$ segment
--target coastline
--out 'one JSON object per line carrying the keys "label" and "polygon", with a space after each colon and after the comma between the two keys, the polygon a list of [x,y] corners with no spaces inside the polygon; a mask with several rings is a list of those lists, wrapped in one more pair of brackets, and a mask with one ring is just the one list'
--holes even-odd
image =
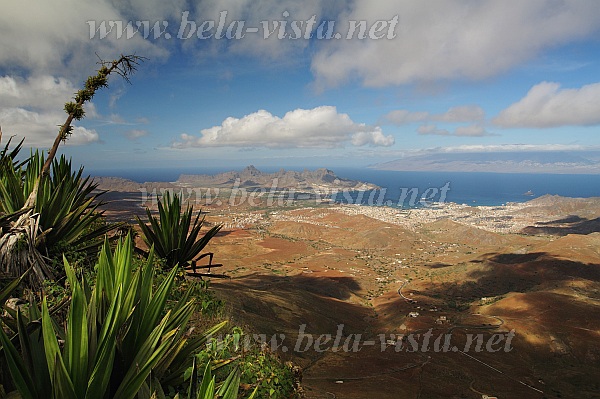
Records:
{"label": "coastline", "polygon": [[335,211],[349,215],[361,215],[392,224],[398,225],[412,231],[417,231],[427,224],[442,220],[448,220],[496,233],[518,233],[524,228],[533,224],[544,215],[534,215],[527,213],[523,214],[522,210],[530,206],[526,202],[520,203],[514,203],[498,206],[474,206],[449,202],[447,203],[437,203],[433,206],[403,210],[391,207],[344,205],[332,207]]}
{"label": "coastline", "polygon": [[[368,199],[372,192],[366,191],[363,195],[364,201],[377,205],[399,205],[413,208],[429,190],[436,190],[439,194],[449,182],[449,187],[445,201],[476,206],[496,206],[516,202],[523,203],[547,194],[573,198],[586,198],[600,196],[600,175],[525,174],[448,172],[400,172],[353,168],[339,168],[336,173],[342,180],[349,179],[359,182],[366,182],[371,185],[362,188],[377,188],[372,200]],[[150,192],[155,188],[164,188],[183,189],[186,194],[190,189],[206,192],[206,188],[197,189],[193,187],[213,187],[209,185],[182,185],[168,178],[162,184],[158,175],[147,171],[147,175],[138,175],[136,181],[119,177],[115,178],[95,177],[94,181],[101,181],[101,189],[136,192],[144,187]],[[314,191],[324,195],[338,191],[337,201],[357,203],[358,194],[342,184],[338,185],[328,182]],[[263,190],[274,191],[270,182],[261,186],[238,186],[250,193]],[[222,192],[234,189],[234,180],[226,185],[218,185]],[[427,202],[441,202],[439,196],[435,197],[425,195]],[[280,179],[278,183],[280,189],[287,190]],[[296,191],[307,191],[307,187],[298,187]],[[135,171],[122,171],[121,176]],[[418,192],[413,200],[413,190]],[[139,183],[140,179],[147,183]],[[178,172],[170,171],[173,175]]]}

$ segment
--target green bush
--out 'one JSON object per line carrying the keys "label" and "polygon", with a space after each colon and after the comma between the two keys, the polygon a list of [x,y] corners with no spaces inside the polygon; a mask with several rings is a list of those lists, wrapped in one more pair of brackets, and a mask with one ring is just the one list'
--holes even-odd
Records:
{"label": "green bush", "polygon": [[151,210],[145,208],[150,226],[146,225],[140,218],[136,217],[143,234],[144,240],[149,247],[153,246],[157,255],[166,261],[166,267],[170,268],[176,265],[185,266],[199,254],[213,237],[218,233],[222,226],[218,225],[211,228],[199,239],[200,231],[204,223],[204,218],[200,218],[200,211],[193,220],[192,207],[188,206],[182,213],[181,198],[177,195],[171,195],[167,190],[162,199],[158,201],[158,218],[152,215]]}
{"label": "green bush", "polygon": [[240,360],[241,378],[241,384],[255,387],[258,398],[280,399],[289,398],[298,398],[296,387],[298,383],[291,364],[285,364],[275,355],[267,350],[260,350],[257,349],[247,352],[244,357]]}
{"label": "green bush", "polygon": [[[114,224],[106,224],[101,221],[102,213],[96,211],[101,202],[97,199],[103,192],[96,192],[97,184],[91,182],[89,177],[83,178],[83,166],[76,173],[72,169],[71,161],[62,156],[51,163],[50,178],[42,179],[37,195],[33,211],[40,216],[38,220],[41,233],[36,239],[35,246],[43,253],[49,255],[61,254],[66,247],[70,251],[96,251],[102,244],[104,234],[118,226]],[[22,210],[38,179],[45,161],[43,154],[37,151],[22,163],[16,162],[13,157],[17,155],[19,151],[8,153],[5,148],[0,165],[0,214],[10,215]]]}
{"label": "green bush", "polygon": [[[275,399],[287,399],[300,397],[298,389],[300,382],[294,368],[291,363],[283,363],[280,358],[266,347],[258,347],[258,343],[253,341],[251,336],[246,335],[239,329],[234,329],[232,333],[226,335],[221,339],[211,341],[205,350],[195,355],[199,364],[212,363],[222,367],[219,374],[223,378],[235,371],[240,370],[240,387],[242,391],[250,393],[251,397]],[[228,359],[239,359],[234,365]]]}
{"label": "green bush", "polygon": [[[113,253],[106,241],[98,258],[96,280],[93,290],[85,278],[77,279],[74,270],[65,258],[65,266],[71,299],[65,323],[61,324],[52,319],[47,300],[43,299],[40,312],[34,302],[26,315],[17,309],[14,321],[5,320],[5,325],[12,324],[15,335],[11,338],[0,328],[2,351],[12,378],[11,382],[22,398],[149,398],[153,392],[162,392],[164,387],[181,385],[184,381],[184,373],[189,367],[193,355],[206,345],[211,336],[225,326],[224,321],[200,335],[192,336],[186,327],[198,305],[190,290],[171,309],[167,310],[167,299],[172,291],[177,269],[171,270],[165,279],[154,289],[153,250],[146,262],[140,268],[134,265],[131,237],[127,236],[124,242],[119,242]],[[230,383],[234,382],[238,371],[232,370]],[[235,383],[226,392],[234,391]],[[11,386],[3,380],[3,387]]]}

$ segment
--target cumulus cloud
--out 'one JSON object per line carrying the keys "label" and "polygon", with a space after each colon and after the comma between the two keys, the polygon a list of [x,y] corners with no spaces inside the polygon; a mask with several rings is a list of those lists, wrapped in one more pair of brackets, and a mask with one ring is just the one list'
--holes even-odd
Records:
{"label": "cumulus cloud", "polygon": [[89,129],[79,126],[74,126],[74,128],[71,135],[65,143],[66,146],[71,145],[75,146],[84,145],[99,141],[99,136],[95,129]]}
{"label": "cumulus cloud", "polygon": [[85,76],[95,66],[97,59],[95,53],[108,58],[115,54],[136,52],[149,57],[163,57],[167,55],[166,50],[138,35],[129,39],[124,35],[119,39],[111,35],[103,39],[90,39],[90,25],[88,21],[97,22],[96,28],[101,21],[122,20],[127,21],[125,14],[112,4],[119,4],[124,8],[135,3],[137,8],[141,7],[141,1],[131,2],[114,2],[107,0],[90,1],[70,0],[57,0],[50,2],[36,2],[34,6],[28,7],[18,2],[9,1],[4,3],[0,15],[0,66],[19,67],[31,72],[38,73],[63,74],[67,68],[71,76],[76,74],[80,77]]}
{"label": "cumulus cloud", "polygon": [[383,117],[384,121],[397,125],[407,124],[417,122],[435,121],[452,123],[473,122],[483,121],[485,118],[485,112],[480,106],[474,105],[467,105],[463,106],[457,106],[449,108],[446,112],[438,114],[434,114],[424,111],[395,110],[390,112]]}
{"label": "cumulus cloud", "polygon": [[561,89],[560,84],[551,82],[543,82],[531,88],[525,97],[501,112],[492,122],[499,126],[506,127],[526,127],[543,128],[565,126],[588,126],[600,124],[600,83],[590,84],[577,89]]}
{"label": "cumulus cloud", "polygon": [[[23,7],[19,2],[6,2],[0,15],[0,66],[20,67],[32,72],[44,71],[55,74],[68,68],[71,73],[86,74],[97,60],[96,55],[111,57],[115,54],[137,53],[155,60],[165,59],[179,47],[196,55],[210,55],[220,56],[227,52],[248,55],[260,60],[281,62],[287,60],[281,56],[302,52],[312,44],[311,40],[304,38],[305,25],[301,26],[302,34],[298,40],[282,39],[279,33],[291,34],[291,21],[307,21],[315,16],[316,28],[324,16],[336,17],[347,5],[342,2],[335,4],[321,0],[308,0],[301,2],[293,0],[175,0],[167,2],[159,0],[56,0],[51,2],[39,2],[33,7]],[[244,39],[226,40],[202,40],[197,38],[198,28],[206,21],[211,21],[216,25],[210,32],[215,33],[223,11],[225,18],[225,29],[234,21],[243,21],[242,32],[245,27],[259,27],[259,32],[244,34]],[[145,34],[144,26],[132,37],[124,30],[129,21],[133,23],[131,32],[138,30],[137,21],[148,21],[148,29],[157,28],[163,33],[151,30]],[[195,26],[188,39],[181,40],[180,33],[187,38],[192,22]]]}
{"label": "cumulus cloud", "polygon": [[[47,147],[51,146],[58,131],[58,126],[64,122],[66,115],[62,110],[65,102],[71,98],[76,89],[70,80],[63,78],[46,75],[34,75],[27,78],[6,76],[0,77],[0,121],[5,137],[15,135],[15,139],[19,140],[25,136],[25,145],[33,147]],[[75,125],[73,132],[67,141],[67,145],[83,145],[100,140],[98,134],[95,130]],[[96,117],[97,113],[92,102],[85,107],[87,116]]]}
{"label": "cumulus cloud", "polygon": [[312,70],[316,78],[317,87],[324,88],[339,85],[351,79],[357,79],[368,86],[375,87],[453,79],[482,79],[500,74],[521,63],[537,56],[544,50],[566,44],[592,35],[600,29],[600,9],[595,2],[571,1],[534,0],[523,2],[472,2],[442,0],[401,2],[394,0],[383,0],[375,2],[356,1],[340,18],[340,31],[347,31],[351,21],[367,20],[369,27],[377,20],[389,21],[395,14],[400,17],[395,31],[396,39],[336,40],[323,41],[312,61]]}
{"label": "cumulus cloud", "polygon": [[[318,87],[334,86],[354,78],[369,86],[381,86],[451,79],[480,79],[499,74],[539,54],[544,50],[591,36],[600,28],[600,7],[591,1],[532,0],[515,4],[500,1],[488,2],[465,2],[461,0],[402,1],[380,0],[376,2],[307,0],[207,0],[200,2],[185,0],[162,1],[158,0],[57,0],[37,2],[35,7],[24,7],[18,2],[6,2],[0,15],[0,65],[59,75],[68,67],[70,76],[76,72],[85,75],[96,63],[96,54],[109,58],[113,54],[136,52],[155,59],[164,59],[176,47],[204,54],[221,55],[225,52],[248,55],[267,62],[295,62],[302,53],[311,57],[312,67]],[[183,40],[175,38],[181,25],[183,11],[190,11],[187,18],[199,25],[208,20],[218,21],[221,13],[226,10],[226,27],[234,20],[245,21],[245,27],[259,27],[257,34],[247,34],[240,40]],[[125,26],[129,20],[167,21],[171,40],[153,39],[153,32],[146,40],[140,33],[128,39],[125,34],[120,38],[113,32],[103,39],[90,39],[103,21],[121,21]],[[369,29],[378,21],[387,21],[386,30],[395,16],[399,16],[393,30],[380,32],[382,39],[346,40],[350,25],[365,21]],[[319,23],[335,22],[334,31],[342,35],[342,39],[314,40]],[[313,39],[305,39],[306,27],[314,16]],[[292,27],[294,20],[302,35],[298,40],[289,39],[289,35],[297,37]],[[285,38],[280,38],[279,33],[284,26]],[[294,54],[294,59],[283,56]]]}
{"label": "cumulus cloud", "polygon": [[454,132],[444,129],[440,129],[434,124],[427,124],[417,127],[417,133],[421,135],[430,135],[451,136],[474,137],[480,137],[487,136],[492,135],[487,132],[483,126],[479,124],[475,124],[464,126],[460,126],[456,128]]}
{"label": "cumulus cloud", "polygon": [[[52,144],[60,124],[64,123],[66,115],[63,111],[64,103],[70,100],[78,89],[69,79],[44,74],[40,75],[32,75],[26,78],[10,76],[0,76],[0,124],[7,135],[15,135],[19,138],[26,137],[25,145],[35,147],[48,147]],[[93,102],[85,104],[86,120],[94,119],[97,123],[115,125],[135,125],[148,123],[147,119],[139,118],[134,122],[127,121],[120,114],[100,115]],[[66,145],[83,145],[100,140],[97,131],[74,125],[74,130]],[[131,130],[126,133],[126,137],[133,139],[141,137],[148,133],[143,130]]]}
{"label": "cumulus cloud", "polygon": [[452,107],[446,112],[442,114],[437,115],[433,115],[432,120],[454,123],[467,122],[480,121],[485,118],[485,114],[484,110],[480,107],[476,105],[467,105],[465,106],[460,106]]}
{"label": "cumulus cloud", "polygon": [[[17,138],[26,137],[25,145],[36,147],[50,147],[57,133],[58,125],[64,122],[66,116],[62,111],[65,102],[70,100],[79,87],[79,82],[97,67],[98,56],[112,57],[121,53],[128,54],[136,52],[157,59],[167,55],[166,49],[139,36],[131,38],[116,39],[116,35],[91,39],[91,25],[95,24],[97,28],[102,21],[127,21],[128,10],[141,19],[140,11],[149,7],[146,1],[134,0],[114,2],[107,0],[90,1],[84,0],[58,0],[50,2],[36,2],[34,6],[26,6],[17,2],[5,2],[0,17],[0,70],[18,72],[0,77],[0,123],[6,136],[15,134]],[[76,125],[66,145],[81,145],[99,140],[98,133],[94,130]],[[97,118],[98,114],[93,103],[85,106],[87,117]],[[152,0],[161,11],[160,2]],[[69,75],[74,80],[66,79],[63,75]]]}
{"label": "cumulus cloud", "polygon": [[457,127],[454,133],[455,136],[480,137],[492,135],[487,132],[483,126],[478,124],[471,124],[473,125],[461,126]]}
{"label": "cumulus cloud", "polygon": [[62,109],[64,102],[71,98],[77,90],[70,80],[63,78],[42,74],[24,78],[9,76],[0,77],[0,104],[4,107],[30,107],[38,109]]}
{"label": "cumulus cloud", "polygon": [[418,134],[423,135],[435,135],[446,136],[451,135],[449,131],[445,129],[439,129],[436,125],[432,124],[425,124],[427,125],[422,125],[418,127],[417,132]]}
{"label": "cumulus cloud", "polygon": [[[3,140],[8,137],[14,135],[17,141],[24,137],[26,146],[43,148],[51,146],[58,132],[59,127],[57,126],[65,120],[65,114],[61,112],[43,112],[43,113],[27,110],[23,108],[0,108],[0,120],[2,125],[3,135]],[[98,141],[99,137],[97,131],[79,126],[74,126],[73,132],[66,142],[66,145],[83,145]]]}
{"label": "cumulus cloud", "polygon": [[225,146],[240,147],[297,148],[329,148],[340,147],[349,142],[355,146],[371,145],[376,146],[390,146],[394,144],[394,139],[392,135],[385,136],[380,128],[353,122],[347,114],[337,112],[336,106],[323,106],[312,109],[298,109],[288,112],[281,118],[273,115],[263,109],[239,119],[232,117],[225,119],[221,125],[201,130],[201,137],[185,134],[181,134],[181,141],[173,144],[174,148],[199,147],[221,147]]}

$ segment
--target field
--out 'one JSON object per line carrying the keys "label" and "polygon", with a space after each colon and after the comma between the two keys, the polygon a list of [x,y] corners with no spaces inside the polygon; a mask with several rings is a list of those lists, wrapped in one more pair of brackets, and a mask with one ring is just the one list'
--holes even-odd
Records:
{"label": "field", "polygon": [[[308,398],[481,398],[483,394],[505,398],[597,398],[600,370],[600,233],[588,230],[600,212],[598,200],[571,200],[549,197],[511,208],[448,208],[399,215],[396,210],[379,209],[377,215],[368,209],[315,204],[291,207],[206,207],[208,221],[227,226],[208,246],[231,279],[213,281],[211,287],[226,301],[235,322],[264,340],[285,359],[290,359],[303,368],[303,386]],[[503,221],[499,228],[489,221],[495,218]],[[443,344],[447,335],[450,344],[444,351]]]}

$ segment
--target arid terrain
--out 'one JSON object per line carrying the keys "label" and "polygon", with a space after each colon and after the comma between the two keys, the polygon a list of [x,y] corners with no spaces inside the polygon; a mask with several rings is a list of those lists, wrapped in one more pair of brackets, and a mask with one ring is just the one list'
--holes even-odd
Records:
{"label": "arid terrain", "polygon": [[[201,204],[209,222],[224,224],[223,230],[208,246],[231,279],[212,281],[212,288],[226,301],[236,323],[257,334],[263,334],[284,359],[291,359],[303,368],[303,385],[307,398],[481,398],[485,395],[507,398],[593,398],[599,396],[600,349],[600,199],[574,199],[546,196],[526,203],[495,207],[469,207],[449,203],[409,211],[391,208],[328,204],[315,201],[267,204],[265,198],[239,204]],[[110,193],[115,201],[107,206],[109,216],[124,220],[142,211],[140,192]],[[442,347],[446,335],[452,344],[445,351]]]}

